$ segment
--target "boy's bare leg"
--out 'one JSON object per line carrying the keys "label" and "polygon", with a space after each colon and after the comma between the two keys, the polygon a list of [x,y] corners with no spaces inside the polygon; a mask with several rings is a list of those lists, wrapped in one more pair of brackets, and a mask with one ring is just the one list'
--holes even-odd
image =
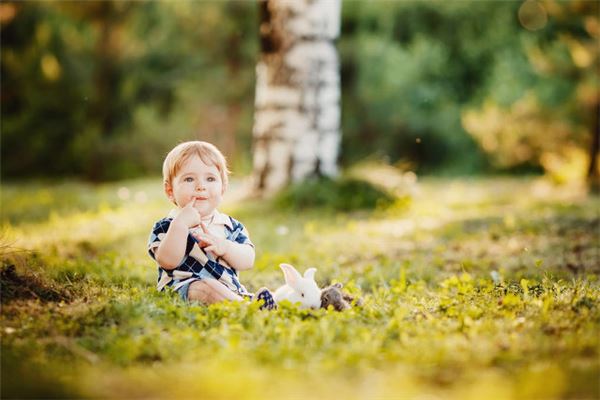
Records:
{"label": "boy's bare leg", "polygon": [[242,301],[241,297],[234,293],[217,280],[213,279],[205,279],[192,282],[188,290],[188,299],[191,301],[199,301],[207,305],[226,300],[235,301]]}

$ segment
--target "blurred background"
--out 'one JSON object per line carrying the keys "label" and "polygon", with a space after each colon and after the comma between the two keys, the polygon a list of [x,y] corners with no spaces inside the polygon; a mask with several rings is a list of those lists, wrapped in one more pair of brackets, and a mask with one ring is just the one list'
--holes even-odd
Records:
{"label": "blurred background", "polygon": [[[282,191],[271,201],[240,196],[246,179],[252,174],[258,140],[253,138],[257,76],[264,36],[264,2],[248,1],[0,1],[1,48],[0,332],[0,398],[207,398],[212,399],[297,398],[532,399],[600,399],[600,266],[599,199],[586,189],[598,180],[600,0],[342,1],[341,31],[337,42],[341,80],[340,179],[309,180]],[[163,157],[178,141],[207,139],[227,155],[234,176],[221,210],[245,223],[258,250],[254,268],[240,278],[250,291],[283,284],[279,263],[318,268],[317,283],[323,287],[337,281],[366,305],[343,313],[321,310],[309,314],[283,306],[274,314],[258,312],[256,303],[183,306],[177,295],[155,291],[156,265],[146,253],[149,230],[171,207],[159,179]],[[310,6],[336,2],[305,0]]]}
{"label": "blurred background", "polygon": [[[342,100],[342,138],[340,164],[344,169],[364,159],[382,161],[421,174],[456,176],[506,173],[547,174],[557,183],[584,182],[597,174],[598,135],[600,10],[598,1],[519,1],[343,1],[342,24],[338,47],[341,64]],[[75,178],[95,182],[159,174],[163,156],[180,140],[199,139],[213,142],[225,152],[237,176],[252,172],[252,133],[256,63],[259,56],[258,5],[250,1],[102,2],[1,2],[0,7],[1,37],[1,86],[2,179],[11,181],[27,178]]]}

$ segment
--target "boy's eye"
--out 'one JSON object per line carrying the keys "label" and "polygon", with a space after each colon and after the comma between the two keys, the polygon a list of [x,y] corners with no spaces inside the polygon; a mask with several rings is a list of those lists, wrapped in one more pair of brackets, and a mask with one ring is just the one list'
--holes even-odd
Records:
{"label": "boy's eye", "polygon": [[186,177],[185,179],[184,177],[184,182],[193,182],[193,178],[191,177]]}
{"label": "boy's eye", "polygon": [[210,182],[212,182],[216,181],[216,178],[214,177],[208,177],[208,179],[206,179]]}

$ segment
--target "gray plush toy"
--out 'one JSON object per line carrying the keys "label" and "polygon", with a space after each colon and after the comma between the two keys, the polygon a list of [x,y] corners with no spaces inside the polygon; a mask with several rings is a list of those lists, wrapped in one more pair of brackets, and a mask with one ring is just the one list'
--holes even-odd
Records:
{"label": "gray plush toy", "polygon": [[350,308],[352,303],[353,303],[359,306],[362,305],[362,301],[360,299],[356,299],[348,294],[342,291],[343,283],[336,283],[325,288],[321,290],[321,308],[327,309],[330,304],[337,311],[342,311]]}

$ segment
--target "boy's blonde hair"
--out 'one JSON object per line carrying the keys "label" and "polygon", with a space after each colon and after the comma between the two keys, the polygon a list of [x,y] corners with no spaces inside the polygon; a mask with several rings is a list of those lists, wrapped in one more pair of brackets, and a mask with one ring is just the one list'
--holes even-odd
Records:
{"label": "boy's blonde hair", "polygon": [[223,185],[223,190],[227,189],[228,181],[228,175],[229,171],[227,167],[227,163],[224,156],[217,147],[207,142],[201,141],[190,141],[181,143],[172,149],[167,155],[163,164],[163,179],[166,184],[172,185],[172,180],[177,174],[185,162],[193,155],[198,155],[203,162],[208,165],[213,165],[218,169]]}

